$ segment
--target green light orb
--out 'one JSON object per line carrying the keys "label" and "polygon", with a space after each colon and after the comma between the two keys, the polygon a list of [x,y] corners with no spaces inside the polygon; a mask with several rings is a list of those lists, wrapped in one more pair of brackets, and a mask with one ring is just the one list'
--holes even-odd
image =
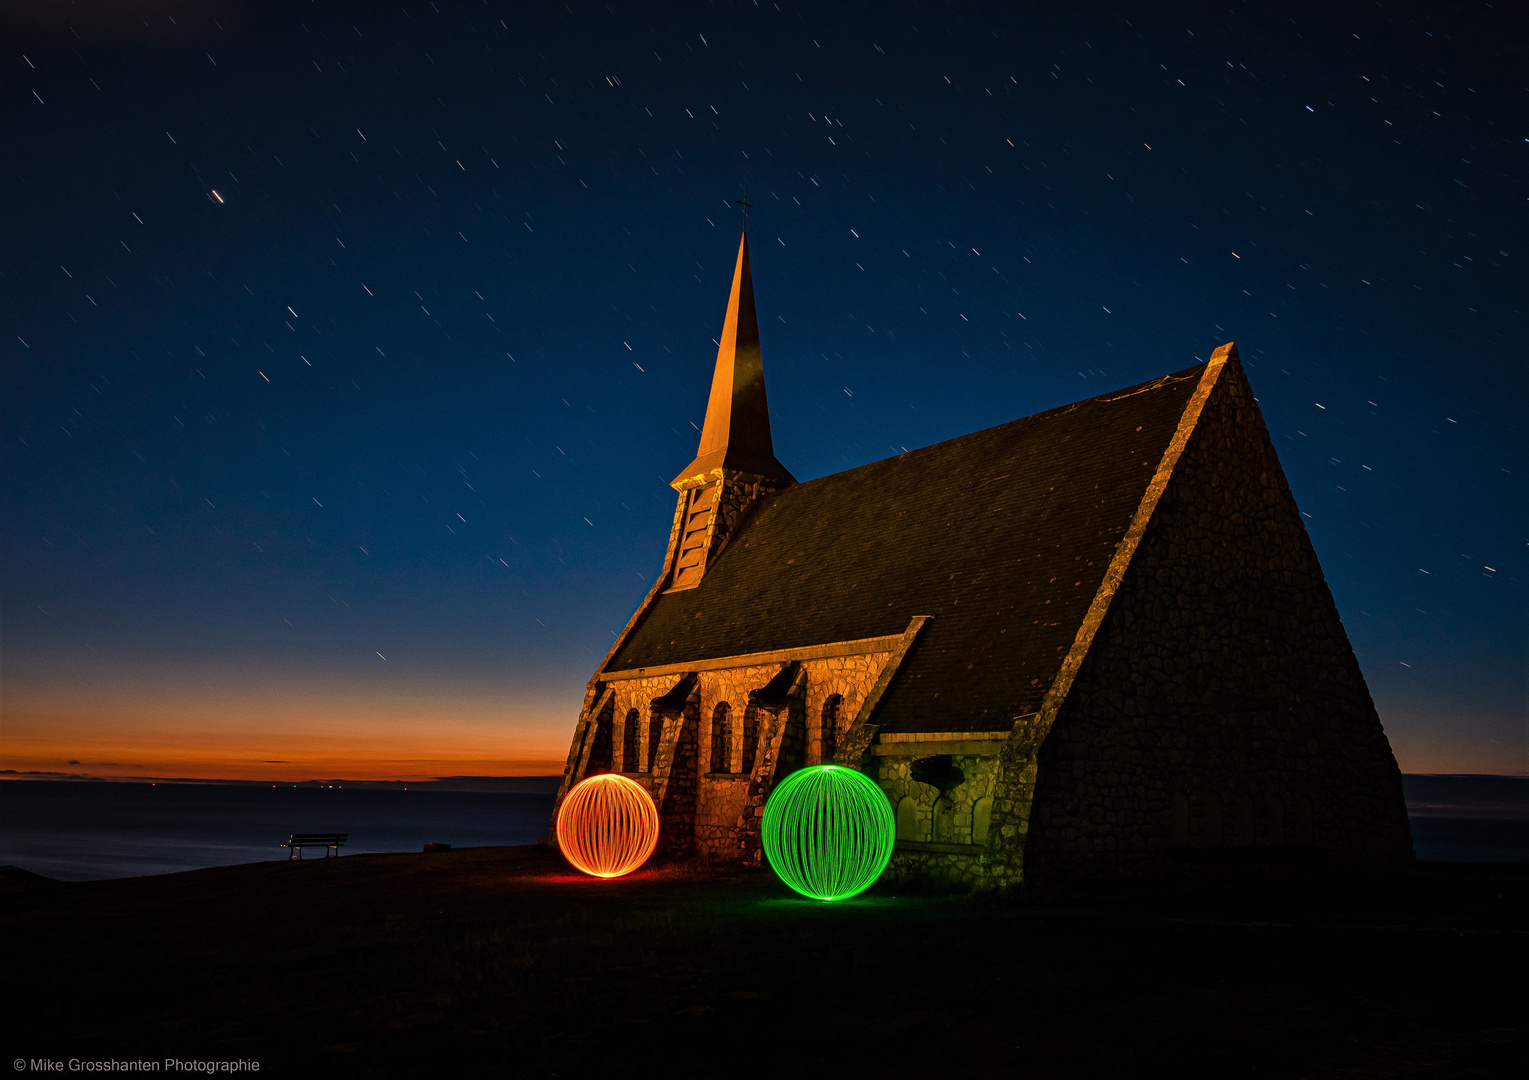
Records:
{"label": "green light orb", "polygon": [[795,891],[810,898],[828,901],[850,898],[866,889],[878,879],[890,860],[895,837],[895,820],[887,796],[871,778],[855,770],[837,765],[820,765],[797,770],[780,783],[769,796],[762,821],[762,844],[771,867]]}

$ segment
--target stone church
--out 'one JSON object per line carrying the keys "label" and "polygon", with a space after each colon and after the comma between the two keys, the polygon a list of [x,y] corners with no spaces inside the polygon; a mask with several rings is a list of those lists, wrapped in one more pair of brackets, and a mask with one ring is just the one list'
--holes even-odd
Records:
{"label": "stone church", "polygon": [[1233,344],[1221,345],[1207,362],[1150,381],[804,483],[774,456],[746,235],[740,246],[698,454],[673,480],[677,502],[663,571],[589,681],[558,797],[586,775],[617,770],[645,786],[659,807],[665,857],[758,863],[762,808],[775,783],[802,765],[834,761],[877,779],[896,813],[892,877],[980,888],[1173,876],[1193,864],[1296,860],[1342,865],[1407,861],[1412,851],[1398,768]]}

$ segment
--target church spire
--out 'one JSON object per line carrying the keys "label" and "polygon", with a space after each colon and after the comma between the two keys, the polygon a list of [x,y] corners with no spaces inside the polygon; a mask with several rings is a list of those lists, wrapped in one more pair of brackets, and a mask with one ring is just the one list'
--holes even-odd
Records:
{"label": "church spire", "polygon": [[696,458],[671,482],[678,490],[722,469],[769,482],[778,489],[794,483],[794,478],[774,457],[746,232],[740,243],[730,297],[721,337],[704,425]]}

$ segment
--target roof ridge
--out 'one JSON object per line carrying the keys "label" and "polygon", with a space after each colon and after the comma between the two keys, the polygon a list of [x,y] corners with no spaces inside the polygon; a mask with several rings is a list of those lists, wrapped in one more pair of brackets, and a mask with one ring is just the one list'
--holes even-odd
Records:
{"label": "roof ridge", "polygon": [[941,440],[897,454],[877,459],[808,480],[798,480],[793,486],[774,493],[762,501],[776,499],[787,492],[817,484],[823,481],[846,476],[884,463],[925,453],[964,440],[1026,422],[1065,415],[1083,406],[1094,403],[1108,404],[1193,378],[1200,378],[1211,360],[1185,369],[1100,395],[1061,405]]}

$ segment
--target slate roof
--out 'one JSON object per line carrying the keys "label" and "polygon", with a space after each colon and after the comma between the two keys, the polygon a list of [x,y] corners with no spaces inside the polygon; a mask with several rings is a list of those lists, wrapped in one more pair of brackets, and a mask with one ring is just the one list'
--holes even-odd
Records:
{"label": "slate roof", "polygon": [[630,669],[902,633],[914,615],[933,615],[876,714],[882,732],[1007,731],[1016,715],[1035,711],[1055,676],[1202,373],[1199,365],[1156,380],[787,488],[761,501],[744,520],[694,589],[660,594],[605,667],[609,670]]}

